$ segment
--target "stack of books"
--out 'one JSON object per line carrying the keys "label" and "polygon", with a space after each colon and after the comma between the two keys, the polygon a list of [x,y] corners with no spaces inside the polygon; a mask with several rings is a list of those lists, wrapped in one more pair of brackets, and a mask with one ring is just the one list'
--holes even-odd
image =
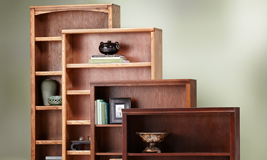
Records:
{"label": "stack of books", "polygon": [[103,101],[105,100],[102,99],[99,99],[95,100],[95,124],[98,125],[108,124],[109,122],[108,123],[109,117],[109,104]]}
{"label": "stack of books", "polygon": [[93,64],[108,63],[130,63],[130,61],[128,60],[126,60],[125,56],[119,55],[92,55],[91,60],[90,58],[88,63]]}

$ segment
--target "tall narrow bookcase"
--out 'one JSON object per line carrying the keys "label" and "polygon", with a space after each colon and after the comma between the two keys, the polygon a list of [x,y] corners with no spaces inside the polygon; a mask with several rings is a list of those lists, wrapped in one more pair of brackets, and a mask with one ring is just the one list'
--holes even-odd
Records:
{"label": "tall narrow bookcase", "polygon": [[30,9],[31,31],[31,160],[44,160],[46,156],[62,156],[64,160],[66,147],[62,141],[62,130],[65,124],[64,122],[62,126],[62,106],[44,106],[42,99],[40,86],[42,81],[46,79],[52,79],[57,81],[59,87],[58,94],[62,96],[62,82],[64,78],[63,76],[62,63],[62,42],[61,31],[64,29],[81,29],[104,28],[116,28],[120,27],[120,7],[113,4],[96,4],[92,5],[70,5],[48,6],[31,6]]}
{"label": "tall narrow bookcase", "polygon": [[[94,123],[92,124],[91,110],[90,107],[93,107],[90,101],[91,97],[90,81],[97,81],[104,82],[114,80],[141,80],[162,79],[162,30],[155,28],[119,28],[117,29],[85,29],[63,30],[62,33],[62,50],[63,64],[62,95],[63,99],[62,110],[62,126],[63,132],[62,139],[62,143],[65,149],[63,149],[63,155],[66,155],[67,160],[79,159],[80,160],[91,159],[96,155],[91,155],[92,145],[90,150],[74,151],[70,150],[70,141],[77,140],[79,136],[83,136],[85,138],[92,135],[90,130]],[[92,55],[101,54],[98,50],[98,47],[101,41],[105,42],[109,40],[113,42],[118,41],[120,45],[120,51],[116,54],[123,55],[131,62],[129,63],[103,64],[87,64]],[[111,153],[113,154],[121,155],[121,153]]]}

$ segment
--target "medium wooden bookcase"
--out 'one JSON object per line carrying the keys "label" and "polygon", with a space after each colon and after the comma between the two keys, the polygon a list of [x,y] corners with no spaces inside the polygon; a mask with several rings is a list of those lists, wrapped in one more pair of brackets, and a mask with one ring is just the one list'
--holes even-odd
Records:
{"label": "medium wooden bookcase", "polygon": [[63,77],[62,49],[62,40],[61,31],[64,29],[81,29],[104,28],[120,28],[120,6],[113,4],[97,4],[89,5],[69,5],[47,6],[30,6],[31,34],[31,111],[31,160],[44,160],[46,156],[62,156],[64,160],[66,157],[65,152],[66,146],[62,140],[62,127],[65,127],[62,124],[62,106],[43,106],[40,86],[42,81],[46,79],[52,79],[57,81],[59,85],[58,95],[62,95],[62,88],[64,87],[62,81]]}
{"label": "medium wooden bookcase", "polygon": [[[62,30],[62,51],[63,63],[62,96],[63,101],[62,106],[62,143],[65,149],[63,149],[63,155],[66,155],[66,159],[75,159],[84,160],[89,158],[93,159],[95,158],[94,151],[95,145],[91,144],[90,150],[76,151],[69,151],[70,141],[76,139],[80,136],[86,137],[91,136],[91,142],[94,142],[94,138],[91,132],[94,123],[92,123],[92,112],[90,108],[94,107],[94,100],[91,102],[91,90],[90,81],[95,81],[104,82],[118,80],[145,80],[162,79],[162,30],[155,28],[115,28],[110,29],[80,29]],[[120,50],[117,54],[125,56],[131,63],[101,64],[87,64],[92,55],[99,54],[98,47],[101,41],[108,41],[106,40],[117,41],[120,43]],[[115,155],[122,155],[122,152],[114,152],[110,153],[96,153],[102,155],[106,155],[104,158]],[[112,125],[106,125],[107,128],[113,130]],[[121,126],[115,125],[115,127],[121,128]]]}
{"label": "medium wooden bookcase", "polygon": [[[90,116],[91,124],[90,128],[91,144],[91,160],[107,160],[113,158],[121,157],[123,153],[123,137],[122,124],[95,125],[95,113],[94,100],[98,99],[102,99],[107,102],[109,101],[109,98],[122,98],[131,97],[131,108],[143,108],[141,109],[150,108],[173,108],[177,107],[186,108],[196,108],[196,80],[186,79],[177,79],[175,80],[146,80],[124,81],[98,82],[91,82],[90,84],[91,90],[90,88],[91,93],[90,98],[91,102]],[[134,125],[141,126],[146,126],[145,122],[140,121]]]}
{"label": "medium wooden bookcase", "polygon": [[[235,107],[223,108],[177,108],[159,109],[161,108],[153,109],[124,109],[123,111],[123,160],[162,160],[160,159],[169,160],[196,160],[240,160],[240,125],[239,108]],[[164,142],[158,144],[162,152],[163,153],[141,153],[148,144],[143,142],[136,132],[169,132],[169,135]]]}

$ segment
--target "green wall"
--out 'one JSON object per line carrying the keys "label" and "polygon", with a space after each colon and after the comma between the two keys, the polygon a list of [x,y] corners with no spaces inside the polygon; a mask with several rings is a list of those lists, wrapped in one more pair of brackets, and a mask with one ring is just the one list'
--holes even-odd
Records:
{"label": "green wall", "polygon": [[267,115],[267,67],[267,0],[261,0],[137,0],[73,0],[0,0],[0,143],[0,160],[30,160],[30,11],[29,6],[42,5],[50,5],[104,3],[114,3],[121,6],[121,27],[155,27],[163,29],[163,79],[176,79],[193,78],[197,80],[198,107],[225,107],[233,106],[241,108],[241,160],[264,160],[267,156],[267,129],[266,125]]}

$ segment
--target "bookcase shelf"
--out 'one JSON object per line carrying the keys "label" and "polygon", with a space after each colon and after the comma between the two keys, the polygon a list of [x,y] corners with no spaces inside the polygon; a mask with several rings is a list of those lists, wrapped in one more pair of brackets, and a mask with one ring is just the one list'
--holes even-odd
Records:
{"label": "bookcase shelf", "polygon": [[67,123],[67,125],[90,125],[90,123],[91,125],[90,120],[68,120]]}
{"label": "bookcase shelf", "polygon": [[61,76],[62,75],[62,71],[38,71],[34,74],[37,76]]}
{"label": "bookcase shelf", "polygon": [[60,37],[37,37],[36,36],[35,41],[60,41],[63,39]]}
{"label": "bookcase shelf", "polygon": [[95,125],[95,127],[122,127],[122,124],[108,124],[106,125]]}
{"label": "bookcase shelf", "polygon": [[79,151],[68,150],[67,153],[67,155],[90,155],[91,154],[90,150],[81,150],[83,151],[79,150]]}
{"label": "bookcase shelf", "polygon": [[62,106],[36,106],[36,110],[62,110]]}
{"label": "bookcase shelf", "polygon": [[151,67],[151,62],[132,62],[130,63],[121,63],[105,64],[67,64],[67,68],[120,68],[137,67]]}
{"label": "bookcase shelf", "polygon": [[[62,106],[44,106],[40,86],[45,79],[52,79],[56,81],[58,85],[58,90],[56,95],[63,95],[63,91],[66,72],[65,69],[62,52],[62,36],[61,31],[64,29],[82,29],[105,28],[113,28],[120,27],[120,6],[113,4],[95,4],[89,5],[86,4],[82,5],[33,6],[30,7],[31,45],[31,160],[43,160],[47,156],[62,156],[62,160],[77,159],[71,156],[67,157],[67,147],[71,145],[66,140],[66,136],[73,140],[78,139],[80,135],[77,135],[70,130],[72,129],[76,129],[78,134],[86,136],[90,135],[90,117],[88,112],[80,109],[86,106],[81,103],[77,103],[76,109],[65,119],[65,109],[66,97],[63,100]],[[85,100],[89,100],[90,91],[76,91],[72,88],[69,94],[68,100],[81,101],[81,97]],[[79,155],[79,160],[84,160],[91,157]],[[66,132],[68,129],[68,135],[62,134]],[[66,89],[64,90],[64,96],[66,96]],[[85,99],[84,95],[89,97]],[[73,101],[69,103],[73,105]],[[62,139],[59,143],[58,139]]]}
{"label": "bookcase shelf", "polygon": [[90,95],[90,90],[68,90],[67,93],[67,95]]}
{"label": "bookcase shelf", "polygon": [[57,145],[62,144],[62,140],[36,140],[36,144],[39,145]]}
{"label": "bookcase shelf", "polygon": [[123,154],[120,152],[97,152],[96,155],[99,156],[101,155],[106,156],[113,156],[111,155],[116,156],[120,156]]}

